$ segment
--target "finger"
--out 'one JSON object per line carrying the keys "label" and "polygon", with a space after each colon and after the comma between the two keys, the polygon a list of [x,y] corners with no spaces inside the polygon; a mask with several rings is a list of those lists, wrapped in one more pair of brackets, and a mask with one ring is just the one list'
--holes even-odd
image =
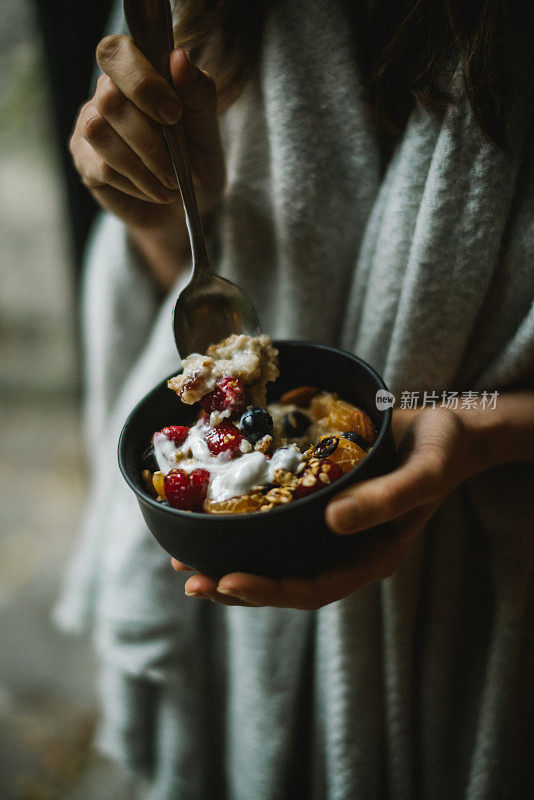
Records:
{"label": "finger", "polygon": [[139,110],[118,88],[108,75],[102,75],[98,80],[93,103],[104,118],[118,135],[138,157],[152,174],[157,176],[163,184],[171,188],[177,188],[178,184],[172,166],[167,146],[162,135],[161,127]]}
{"label": "finger", "polygon": [[126,177],[117,172],[105,162],[85,140],[81,140],[73,151],[74,162],[76,166],[84,184],[94,192],[111,188],[124,194],[150,203],[169,202],[168,199],[157,201],[152,197],[146,194],[136,186]]}
{"label": "finger", "polygon": [[93,149],[112,170],[124,176],[142,192],[158,202],[168,202],[177,198],[177,192],[163,185],[147,168],[141,160],[121,138],[109,124],[94,105],[88,104],[82,112],[80,120],[80,132]]}
{"label": "finger", "polygon": [[316,608],[321,604],[316,579],[293,578],[287,579],[275,579],[244,573],[230,573],[222,578],[217,587],[218,593],[257,606],[290,607],[305,610]]}
{"label": "finger", "polygon": [[336,601],[353,593],[367,584],[389,577],[397,568],[409,545],[395,531],[391,530],[362,538],[356,554],[349,564],[340,565],[312,578],[289,578],[271,579],[243,573],[233,573],[222,577],[216,589],[221,594],[228,594],[245,602],[259,606],[288,607],[303,610],[314,610]]}
{"label": "finger", "polygon": [[116,172],[98,155],[90,144],[85,140],[80,132],[81,124],[79,120],[69,144],[75,166],[79,173],[84,184],[93,191],[113,187],[113,191],[123,192],[128,195],[154,204],[153,199],[137,188],[130,180]]}
{"label": "finger", "polygon": [[206,598],[213,602],[217,603],[221,605],[230,606],[237,606],[253,608],[254,607],[258,607],[258,604],[251,602],[228,596],[221,594],[215,591]]}
{"label": "finger", "polygon": [[183,571],[190,572],[194,571],[193,568],[186,565],[174,558],[172,558],[171,561],[173,569],[177,571]]}
{"label": "finger", "polygon": [[250,602],[237,597],[232,597],[218,592],[217,587],[217,580],[206,575],[198,574],[187,580],[184,588],[187,596],[208,599],[223,605],[232,606],[234,605],[245,606],[255,605]]}
{"label": "finger", "polygon": [[188,117],[188,129],[190,133],[197,128],[204,131],[206,124],[216,128],[217,88],[214,81],[208,73],[193,64],[185,50],[177,47],[172,53],[170,59],[171,77],[179,98],[183,106],[184,119]]}
{"label": "finger", "polygon": [[288,607],[303,610],[315,610],[350,595],[367,585],[389,577],[397,570],[408,551],[425,526],[440,503],[436,503],[410,511],[386,531],[375,532],[363,537],[358,544],[358,550],[349,564],[345,563],[312,578],[293,578],[271,579],[245,573],[233,573],[222,577],[216,588],[219,595],[226,595],[252,606]]}
{"label": "finger", "polygon": [[104,37],[97,47],[97,61],[103,72],[109,76],[120,91],[142,111],[157,122],[170,125],[176,124],[182,116],[182,106],[178,97],[173,89],[136,47],[129,37],[118,35]]}
{"label": "finger", "polygon": [[413,508],[425,505],[434,501],[444,492],[444,478],[442,461],[434,454],[412,452],[401,466],[389,474],[364,481],[339,495],[327,506],[325,517],[328,526],[336,533],[346,534],[364,530],[396,518]]}
{"label": "finger", "polygon": [[106,210],[122,219],[127,220],[132,227],[141,226],[149,227],[153,224],[158,224],[162,208],[169,209],[169,219],[174,217],[178,224],[181,219],[181,210],[176,203],[166,204],[156,203],[150,198],[137,197],[134,193],[128,194],[111,186],[107,185],[99,188],[91,188],[91,192],[97,202]]}

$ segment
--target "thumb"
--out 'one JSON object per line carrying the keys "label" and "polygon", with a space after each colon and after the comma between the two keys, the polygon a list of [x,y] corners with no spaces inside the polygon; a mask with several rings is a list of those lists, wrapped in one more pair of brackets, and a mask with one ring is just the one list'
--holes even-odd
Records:
{"label": "thumb", "polygon": [[442,469],[438,459],[412,451],[401,466],[389,474],[364,481],[356,486],[337,496],[328,506],[326,512],[326,522],[331,529],[338,533],[346,534],[370,528],[396,518],[414,508],[434,502],[439,498],[443,491]]}
{"label": "thumb", "polygon": [[182,48],[176,48],[170,55],[170,68],[172,81],[184,107],[184,113],[190,112],[211,117],[216,116],[217,102],[217,90],[213,78],[205,71],[194,65],[186,51]]}

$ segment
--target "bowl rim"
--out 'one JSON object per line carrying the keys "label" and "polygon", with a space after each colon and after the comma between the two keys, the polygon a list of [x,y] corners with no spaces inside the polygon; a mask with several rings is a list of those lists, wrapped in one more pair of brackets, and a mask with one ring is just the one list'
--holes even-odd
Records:
{"label": "bowl rim", "polygon": [[[120,470],[124,478],[137,497],[161,513],[167,513],[170,517],[201,520],[210,525],[228,525],[236,520],[256,518],[259,512],[249,512],[233,514],[207,514],[203,512],[185,511],[159,502],[138,485],[129,474],[123,462],[123,445],[131,419],[137,414],[139,408],[171,378],[180,373],[181,370],[175,370],[167,377],[163,379],[138,401],[128,416],[123,426],[119,437],[117,451]],[[391,424],[392,410],[390,406],[385,410],[381,426],[371,452],[356,466],[332,484],[306,497],[293,500],[289,503],[271,508],[265,516],[293,513],[295,508],[300,508],[305,504],[324,500],[328,502],[332,495],[337,494],[354,483],[354,476],[365,461],[378,458],[376,454],[387,435]],[[388,389],[381,376],[367,362],[350,352],[333,346],[298,340],[273,339],[273,346],[285,345],[310,347],[317,350],[334,351],[347,357],[369,373],[377,385],[377,389]],[[255,531],[251,530],[251,536]]]}

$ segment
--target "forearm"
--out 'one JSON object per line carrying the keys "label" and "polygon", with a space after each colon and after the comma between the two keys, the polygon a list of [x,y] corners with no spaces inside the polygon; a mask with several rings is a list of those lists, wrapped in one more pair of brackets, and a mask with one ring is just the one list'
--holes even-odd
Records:
{"label": "forearm", "polygon": [[[161,290],[165,293],[169,291],[178,279],[185,271],[189,271],[191,263],[191,253],[189,236],[185,220],[185,214],[180,200],[175,204],[169,206],[168,213],[163,220],[158,220],[157,224],[152,224],[151,220],[142,220],[139,224],[131,222],[128,226],[130,237],[144,259],[151,274]],[[213,222],[214,210],[213,205],[205,208],[199,207],[204,233],[208,234]]]}
{"label": "forearm", "polygon": [[128,229],[131,240],[142,256],[149,270],[152,277],[160,289],[165,293],[169,291],[179,277],[190,266],[190,252],[189,241],[185,221],[178,218],[176,224],[151,228],[130,225]]}
{"label": "forearm", "polygon": [[464,409],[457,411],[470,434],[472,455],[475,473],[500,464],[534,460],[534,391],[519,391],[499,394],[494,408],[479,409]]}

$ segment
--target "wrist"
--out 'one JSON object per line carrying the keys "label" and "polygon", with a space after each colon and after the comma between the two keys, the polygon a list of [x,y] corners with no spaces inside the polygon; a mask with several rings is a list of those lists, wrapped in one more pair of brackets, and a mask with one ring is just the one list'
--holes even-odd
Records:
{"label": "wrist", "polygon": [[464,409],[457,412],[464,425],[467,435],[470,462],[473,474],[500,464],[526,461],[534,459],[534,392],[500,393],[494,408],[476,409]]}
{"label": "wrist", "polygon": [[[157,283],[158,287],[166,293],[174,284],[179,276],[190,265],[191,255],[189,237],[186,225],[184,212],[180,201],[172,205],[165,216],[156,221],[150,220],[128,225],[128,231],[132,242],[146,263],[151,275]],[[211,214],[203,213],[202,217],[205,230],[209,228],[211,221]]]}
{"label": "wrist", "polygon": [[497,463],[494,450],[493,441],[499,426],[495,417],[477,409],[465,409],[457,412],[465,431],[466,436],[469,470],[469,477],[493,466]]}
{"label": "wrist", "polygon": [[187,241],[185,237],[174,231],[155,226],[147,227],[129,225],[128,230],[131,241],[147,266],[149,274],[155,281],[159,289],[166,293],[171,287],[180,273],[184,269],[187,262]]}

